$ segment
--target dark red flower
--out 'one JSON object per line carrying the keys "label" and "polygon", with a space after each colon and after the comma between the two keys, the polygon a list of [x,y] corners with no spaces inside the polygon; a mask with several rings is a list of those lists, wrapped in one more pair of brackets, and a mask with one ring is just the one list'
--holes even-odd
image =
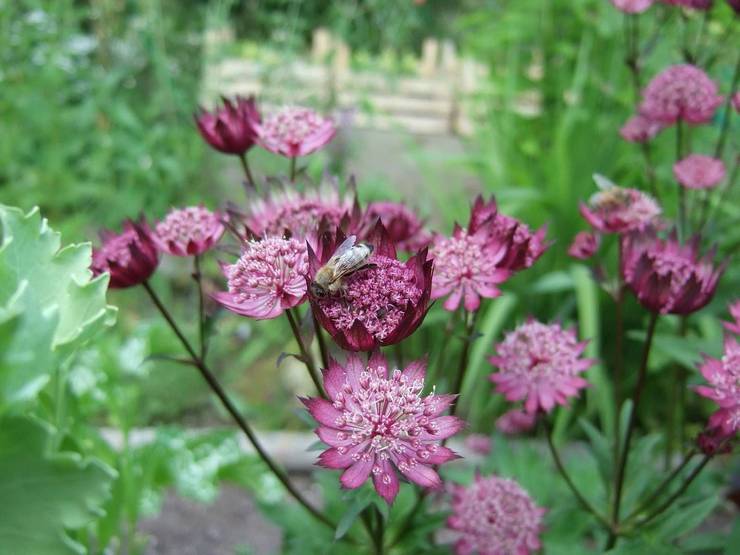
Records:
{"label": "dark red flower", "polygon": [[639,302],[650,311],[663,314],[689,314],[702,308],[713,298],[719,278],[724,270],[725,264],[715,267],[712,262],[713,252],[700,258],[698,248],[700,238],[696,237],[686,244],[679,243],[673,233],[666,241],[658,237],[654,231],[622,236],[623,260],[621,271],[625,282],[636,296]]}
{"label": "dark red flower", "polygon": [[582,231],[582,232],[577,233],[571,245],[569,246],[568,251],[569,256],[579,259],[584,260],[591,258],[598,249],[600,241],[600,236],[595,233]]}
{"label": "dark red flower", "polygon": [[194,117],[201,135],[206,142],[215,149],[223,153],[241,156],[251,148],[256,143],[256,125],[260,124],[261,118],[253,96],[246,98],[238,96],[233,100],[222,97],[223,107],[217,108],[211,113],[201,108]]}
{"label": "dark red flower", "polygon": [[371,231],[379,218],[398,249],[409,252],[415,252],[431,243],[432,237],[424,228],[422,220],[409,208],[404,203],[388,201],[378,201],[369,204],[363,214],[362,224],[364,229]]}
{"label": "dark red flower", "polygon": [[151,276],[157,268],[159,260],[158,250],[152,238],[152,232],[142,216],[139,221],[126,220],[123,225],[123,230],[119,235],[107,230],[101,231],[101,247],[93,250],[91,269],[95,276],[106,272],[110,274],[109,288],[125,288],[141,284]]}
{"label": "dark red flower", "polygon": [[[374,231],[365,241],[374,247],[369,261],[372,265],[343,278],[343,289],[340,293],[320,298],[308,293],[312,308],[319,322],[342,348],[353,351],[370,351],[380,346],[395,344],[406,338],[418,328],[426,314],[431,293],[433,262],[427,259],[427,250],[423,249],[404,263],[398,260],[395,247],[382,223],[378,221]],[[326,263],[345,239],[345,235],[340,229],[333,233],[323,233],[317,254],[309,244],[309,282],[313,279],[320,267]]]}

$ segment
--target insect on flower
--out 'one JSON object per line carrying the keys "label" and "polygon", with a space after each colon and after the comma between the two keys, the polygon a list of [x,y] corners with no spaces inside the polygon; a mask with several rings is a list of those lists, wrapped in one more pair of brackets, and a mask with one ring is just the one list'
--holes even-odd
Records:
{"label": "insect on flower", "polygon": [[343,284],[342,279],[356,272],[373,266],[367,262],[373,251],[373,246],[366,243],[356,243],[356,236],[350,235],[345,241],[341,243],[327,263],[318,270],[310,286],[312,294],[318,298],[324,298],[329,295],[333,295],[341,291]]}

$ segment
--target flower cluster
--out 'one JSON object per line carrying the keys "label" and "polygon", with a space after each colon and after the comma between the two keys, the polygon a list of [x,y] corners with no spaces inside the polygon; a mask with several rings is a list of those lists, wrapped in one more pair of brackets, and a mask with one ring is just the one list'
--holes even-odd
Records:
{"label": "flower cluster", "polygon": [[409,252],[415,252],[429,245],[432,240],[431,236],[424,228],[423,223],[415,213],[403,203],[387,201],[377,201],[369,204],[363,214],[361,225],[358,235],[363,236],[372,230],[379,219],[387,231],[391,239],[399,250]]}
{"label": "flower cluster", "polygon": [[448,519],[447,523],[450,528],[458,533],[459,537],[455,545],[455,554],[460,555],[468,555],[475,552],[481,555],[525,555],[539,550],[541,546],[540,535],[543,529],[542,518],[546,510],[537,506],[526,491],[514,480],[493,476],[484,477],[477,475],[473,484],[466,486],[455,486],[453,491],[452,514]]}
{"label": "flower cluster", "polygon": [[381,354],[375,352],[365,364],[357,354],[349,354],[344,365],[331,360],[323,375],[324,387],[330,400],[315,398],[305,399],[304,403],[319,425],[316,432],[320,439],[330,447],[320,454],[318,464],[327,468],[344,470],[340,478],[342,486],[350,489],[360,487],[371,475],[377,493],[391,505],[400,489],[396,470],[410,481],[424,488],[439,489],[441,481],[434,467],[458,457],[454,452],[439,443],[462,429],[463,421],[453,416],[442,416],[455,399],[454,395],[423,395],[426,361],[417,361],[410,364],[403,370],[391,368]]}
{"label": "flower cluster", "polygon": [[611,0],[612,4],[618,9],[623,12],[632,14],[641,13],[645,11],[653,4],[654,0]]}
{"label": "flower cluster", "polygon": [[159,254],[150,229],[143,217],[137,222],[126,220],[123,225],[123,230],[119,235],[106,230],[101,232],[101,247],[93,250],[91,269],[96,276],[106,272],[110,274],[109,288],[128,288],[145,282],[155,271],[159,262]]}
{"label": "flower cluster", "polygon": [[579,232],[576,235],[571,245],[569,246],[568,251],[569,256],[578,259],[585,260],[593,256],[598,249],[600,241],[600,237],[598,234],[589,232]]}
{"label": "flower cluster", "polygon": [[736,339],[729,336],[725,338],[723,357],[717,359],[706,356],[700,370],[709,385],[697,386],[697,392],[701,395],[712,400],[719,406],[719,410],[712,415],[709,421],[709,429],[714,429],[720,437],[733,437],[740,429],[740,344]]}
{"label": "flower cluster", "polygon": [[579,390],[587,387],[588,382],[579,375],[596,363],[593,359],[581,358],[588,341],[578,342],[574,330],[563,330],[559,324],[544,324],[533,319],[529,320],[505,336],[504,341],[496,345],[497,355],[488,359],[499,371],[490,375],[490,380],[496,384],[496,391],[504,395],[510,401],[524,400],[524,409],[532,415],[539,410],[550,412],[556,404],[565,405],[569,397],[577,396]]}
{"label": "flower cluster", "polygon": [[324,117],[311,109],[293,106],[284,108],[268,117],[260,124],[256,126],[259,144],[268,151],[290,158],[308,155],[323,147],[331,141],[336,133],[336,128],[332,120]]}
{"label": "flower cluster", "polygon": [[723,160],[704,155],[696,154],[692,154],[675,163],[673,167],[674,176],[679,183],[686,188],[695,189],[706,189],[714,187],[720,183],[724,178],[726,172]]}
{"label": "flower cluster", "polygon": [[509,435],[519,435],[530,431],[535,427],[537,415],[525,411],[520,409],[511,409],[498,418],[495,425],[498,430],[504,434]]}
{"label": "flower cluster", "polygon": [[160,222],[155,227],[154,239],[160,250],[175,256],[188,256],[199,255],[205,252],[218,242],[224,231],[224,227],[221,221],[221,215],[210,211],[201,206],[192,206],[180,209],[174,209]]}
{"label": "flower cluster", "polygon": [[735,322],[722,322],[726,330],[737,335],[740,335],[740,301],[737,301],[729,307],[729,311]]}
{"label": "flower cluster", "polygon": [[601,189],[590,198],[588,204],[580,203],[580,213],[594,229],[602,233],[621,233],[637,231],[642,231],[657,224],[661,213],[661,208],[655,200],[644,192],[634,189],[619,187],[602,180]]}
{"label": "flower cluster", "polygon": [[623,139],[630,142],[639,143],[643,143],[647,142],[656,136],[665,126],[663,123],[651,119],[642,114],[638,114],[627,120],[620,130],[620,134]]}
{"label": "flower cluster", "polygon": [[201,109],[195,116],[196,123],[202,137],[211,147],[223,153],[242,156],[256,143],[256,127],[259,123],[261,118],[253,97],[245,98],[238,96],[233,100],[222,97],[223,106],[211,112]]}

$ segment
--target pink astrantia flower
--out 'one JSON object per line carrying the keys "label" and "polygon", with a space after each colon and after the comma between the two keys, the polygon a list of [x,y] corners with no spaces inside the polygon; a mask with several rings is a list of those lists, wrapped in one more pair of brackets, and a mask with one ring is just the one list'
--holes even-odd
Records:
{"label": "pink astrantia flower", "polygon": [[602,233],[621,233],[633,231],[640,231],[656,225],[662,210],[657,202],[650,196],[638,190],[634,189],[619,187],[600,176],[595,177],[601,189],[590,198],[588,204],[580,203],[580,213],[593,228]]}
{"label": "pink astrantia flower", "polygon": [[481,298],[494,298],[500,295],[500,291],[496,286],[506,280],[511,275],[511,271],[500,266],[507,254],[511,240],[499,235],[492,229],[494,218],[489,218],[478,224],[472,215],[467,230],[456,224],[451,237],[437,236],[430,250],[430,254],[435,263],[435,268],[431,297],[436,299],[448,296],[443,306],[447,311],[456,311],[462,299],[465,310],[472,312],[479,308]]}
{"label": "pink astrantia flower", "polygon": [[568,251],[569,256],[578,259],[585,260],[591,258],[598,249],[600,241],[600,236],[595,233],[582,231],[582,232],[577,233],[571,245],[569,246]]}
{"label": "pink astrantia flower", "polygon": [[[432,236],[423,228],[423,223],[416,214],[403,203],[386,201],[378,201],[369,204],[363,214],[362,223],[364,229],[369,232],[373,229],[378,219],[382,222],[388,233],[398,249],[407,252],[415,252],[427,246],[431,242]],[[365,234],[360,232],[359,237]]]}
{"label": "pink astrantia flower", "polygon": [[465,446],[473,452],[485,456],[490,454],[492,445],[491,439],[487,435],[479,434],[472,434],[465,438]]}
{"label": "pink astrantia flower", "polygon": [[697,154],[692,154],[673,164],[673,170],[674,176],[679,183],[686,188],[695,189],[706,189],[714,187],[720,183],[725,177],[725,166],[722,160],[709,156]]}
{"label": "pink astrantia flower", "polygon": [[448,527],[460,534],[454,548],[456,555],[468,555],[474,553],[481,555],[526,555],[541,549],[540,535],[543,529],[542,518],[546,510],[537,506],[526,491],[516,481],[496,476],[484,477],[477,475],[473,484],[466,486],[454,486],[452,503],[452,514],[447,521]]}
{"label": "pink astrantia flower", "polygon": [[652,79],[643,92],[643,99],[639,112],[650,119],[669,125],[681,120],[691,124],[701,124],[709,122],[714,115],[717,108],[722,102],[722,98],[718,93],[717,85],[700,68],[687,64],[682,64],[669,67]]}
{"label": "pink astrantia flower", "polygon": [[126,288],[141,284],[153,274],[159,264],[159,254],[152,237],[152,233],[143,216],[138,222],[126,220],[123,225],[123,230],[119,235],[107,230],[101,231],[101,247],[93,250],[91,268],[92,272],[96,276],[106,272],[110,274],[109,288]]}
{"label": "pink astrantia flower", "polygon": [[701,395],[717,403],[719,409],[710,418],[708,427],[716,429],[719,435],[730,438],[740,430],[740,345],[734,337],[726,336],[724,343],[724,352],[722,358],[718,359],[705,356],[700,370],[709,385],[697,386],[696,390]]}
{"label": "pink astrantia flower", "polygon": [[[373,246],[373,252],[369,260],[370,266],[343,278],[343,291],[339,294],[318,298],[309,294],[312,308],[319,322],[342,348],[353,351],[369,351],[379,346],[395,344],[406,338],[418,328],[426,314],[431,291],[433,262],[428,260],[425,248],[404,263],[397,260],[395,247],[382,224],[378,222],[374,232],[366,241]],[[338,229],[335,234],[324,233],[318,253],[309,248],[310,280],[314,277],[319,268],[329,260],[346,236]]]}
{"label": "pink astrantia flower", "polygon": [[223,107],[215,109],[212,113],[202,109],[194,116],[200,133],[203,138],[210,146],[219,151],[227,154],[242,155],[254,145],[256,140],[255,126],[260,123],[260,116],[253,97],[245,98],[238,96],[232,100],[222,97]]}
{"label": "pink astrantia flower", "polygon": [[713,297],[719,279],[724,270],[725,264],[715,267],[712,262],[713,252],[700,258],[698,248],[700,241],[698,236],[682,246],[673,234],[666,240],[661,239],[653,231],[639,235],[622,236],[623,258],[621,272],[625,282],[645,308],[656,313],[689,314],[703,308]]}
{"label": "pink astrantia flower", "polygon": [[536,423],[537,415],[525,411],[520,409],[511,409],[497,419],[495,425],[498,430],[504,434],[509,435],[518,435],[523,434],[532,430]]}
{"label": "pink astrantia flower", "polygon": [[737,335],[740,335],[740,301],[736,301],[735,303],[729,306],[729,311],[735,322],[722,322],[725,329]]}
{"label": "pink astrantia flower", "polygon": [[207,251],[218,242],[224,231],[224,227],[221,221],[221,215],[210,211],[201,206],[192,206],[180,209],[174,209],[160,222],[156,226],[153,238],[161,251],[176,256],[188,256],[199,255]]}
{"label": "pink astrantia flower", "polygon": [[500,370],[490,375],[489,379],[496,384],[496,391],[504,395],[510,401],[525,400],[524,409],[532,415],[539,410],[550,412],[556,404],[565,405],[569,397],[577,396],[580,389],[587,387],[589,383],[579,375],[594,364],[596,360],[580,358],[589,341],[578,342],[574,329],[563,330],[559,324],[544,324],[530,318],[527,322],[507,334],[503,342],[496,345],[497,355],[489,358],[491,364]]}
{"label": "pink astrantia flower", "polygon": [[323,147],[331,141],[336,133],[336,128],[333,121],[308,108],[300,107],[286,107],[266,118],[261,124],[256,127],[258,136],[259,144],[268,151],[290,158],[308,155]]}
{"label": "pink astrantia flower", "polygon": [[637,143],[643,143],[648,141],[655,137],[665,126],[660,122],[651,119],[641,114],[639,114],[630,118],[622,127],[619,132],[621,137],[627,141]]}
{"label": "pink astrantia flower", "polygon": [[611,0],[612,4],[618,9],[623,12],[632,14],[644,12],[653,4],[654,0]]}
{"label": "pink astrantia flower", "polygon": [[305,241],[273,236],[257,241],[249,241],[244,244],[242,256],[235,264],[222,266],[222,270],[228,281],[228,291],[216,293],[213,298],[232,312],[256,319],[269,319],[278,317],[285,310],[298,305],[305,300],[307,287],[306,280],[308,269],[308,259]]}
{"label": "pink astrantia flower", "polygon": [[323,371],[324,386],[329,399],[313,398],[302,400],[319,425],[315,433],[330,447],[319,456],[318,464],[329,469],[344,469],[339,481],[344,488],[353,489],[359,487],[371,476],[377,492],[388,504],[392,504],[399,490],[399,482],[396,470],[410,481],[424,488],[437,489],[441,486],[441,480],[433,467],[459,457],[451,450],[441,445],[441,441],[455,434],[463,428],[464,422],[455,416],[440,416],[454,401],[455,395],[436,395],[422,396],[427,361],[422,360],[410,363],[403,371],[389,367],[385,358],[377,350],[365,364],[357,354],[350,353],[344,366],[331,359],[328,368]]}

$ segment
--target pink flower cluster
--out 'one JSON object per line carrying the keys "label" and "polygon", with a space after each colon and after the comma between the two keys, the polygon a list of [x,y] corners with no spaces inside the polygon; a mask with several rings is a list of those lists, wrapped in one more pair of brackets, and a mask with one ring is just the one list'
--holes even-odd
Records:
{"label": "pink flower cluster", "polygon": [[151,230],[143,217],[137,223],[127,219],[123,225],[123,230],[119,235],[106,230],[101,231],[101,247],[93,250],[91,268],[92,272],[96,276],[106,272],[110,274],[109,288],[128,288],[145,282],[155,271],[159,262],[159,253],[153,239]]}
{"label": "pink flower cluster", "polygon": [[653,4],[654,0],[611,0],[612,4],[618,9],[623,12],[632,14],[641,13],[645,11]]}
{"label": "pink flower cluster", "polygon": [[729,310],[731,315],[734,320],[733,322],[723,322],[725,329],[733,334],[740,335],[740,301],[736,301],[734,304],[730,305]]}
{"label": "pink flower cluster", "polygon": [[[594,194],[587,204],[580,203],[580,213],[594,229],[602,233],[621,233],[637,231],[642,231],[657,224],[661,213],[661,208],[653,198],[645,193],[636,189],[625,188],[614,185],[599,176],[601,185],[601,190]],[[585,243],[585,237],[580,242]],[[587,248],[588,244],[581,247]]]}
{"label": "pink flower cluster", "polygon": [[679,183],[686,188],[695,189],[707,189],[712,188],[719,184],[724,178],[726,172],[723,160],[704,155],[696,154],[692,154],[675,163],[673,167],[674,176]]}
{"label": "pink flower cluster", "polygon": [[256,126],[259,144],[268,151],[290,158],[309,155],[329,143],[337,132],[333,121],[320,115],[311,109],[300,107],[286,107],[269,116],[260,124]]}
{"label": "pink flower cluster", "polygon": [[665,126],[663,123],[651,119],[642,114],[638,114],[628,119],[620,130],[620,135],[627,141],[637,143],[643,143],[647,142],[656,136]]}
{"label": "pink flower cluster", "polygon": [[324,387],[330,400],[311,398],[303,401],[320,426],[315,430],[320,439],[330,447],[320,454],[318,464],[331,469],[344,469],[340,481],[343,487],[351,489],[359,487],[371,476],[377,493],[391,505],[400,489],[397,471],[410,481],[424,488],[438,489],[441,485],[440,477],[433,467],[457,458],[454,452],[439,443],[462,429],[463,421],[453,416],[442,416],[455,399],[455,395],[436,395],[422,396],[426,369],[425,360],[413,362],[403,370],[390,368],[386,359],[376,351],[365,364],[357,354],[349,354],[343,366],[332,359],[323,373]]}
{"label": "pink flower cluster", "polygon": [[719,406],[719,410],[712,415],[709,421],[709,428],[714,429],[719,436],[724,438],[734,436],[740,429],[740,344],[736,339],[729,336],[725,338],[723,357],[717,359],[706,356],[700,370],[709,385],[697,386],[697,392],[701,395],[712,400]]}
{"label": "pink flower cluster", "polygon": [[156,225],[154,239],[161,250],[175,256],[187,256],[200,255],[217,243],[224,231],[224,227],[221,221],[221,215],[210,211],[201,206],[193,206],[180,209],[174,209],[160,222]]}

